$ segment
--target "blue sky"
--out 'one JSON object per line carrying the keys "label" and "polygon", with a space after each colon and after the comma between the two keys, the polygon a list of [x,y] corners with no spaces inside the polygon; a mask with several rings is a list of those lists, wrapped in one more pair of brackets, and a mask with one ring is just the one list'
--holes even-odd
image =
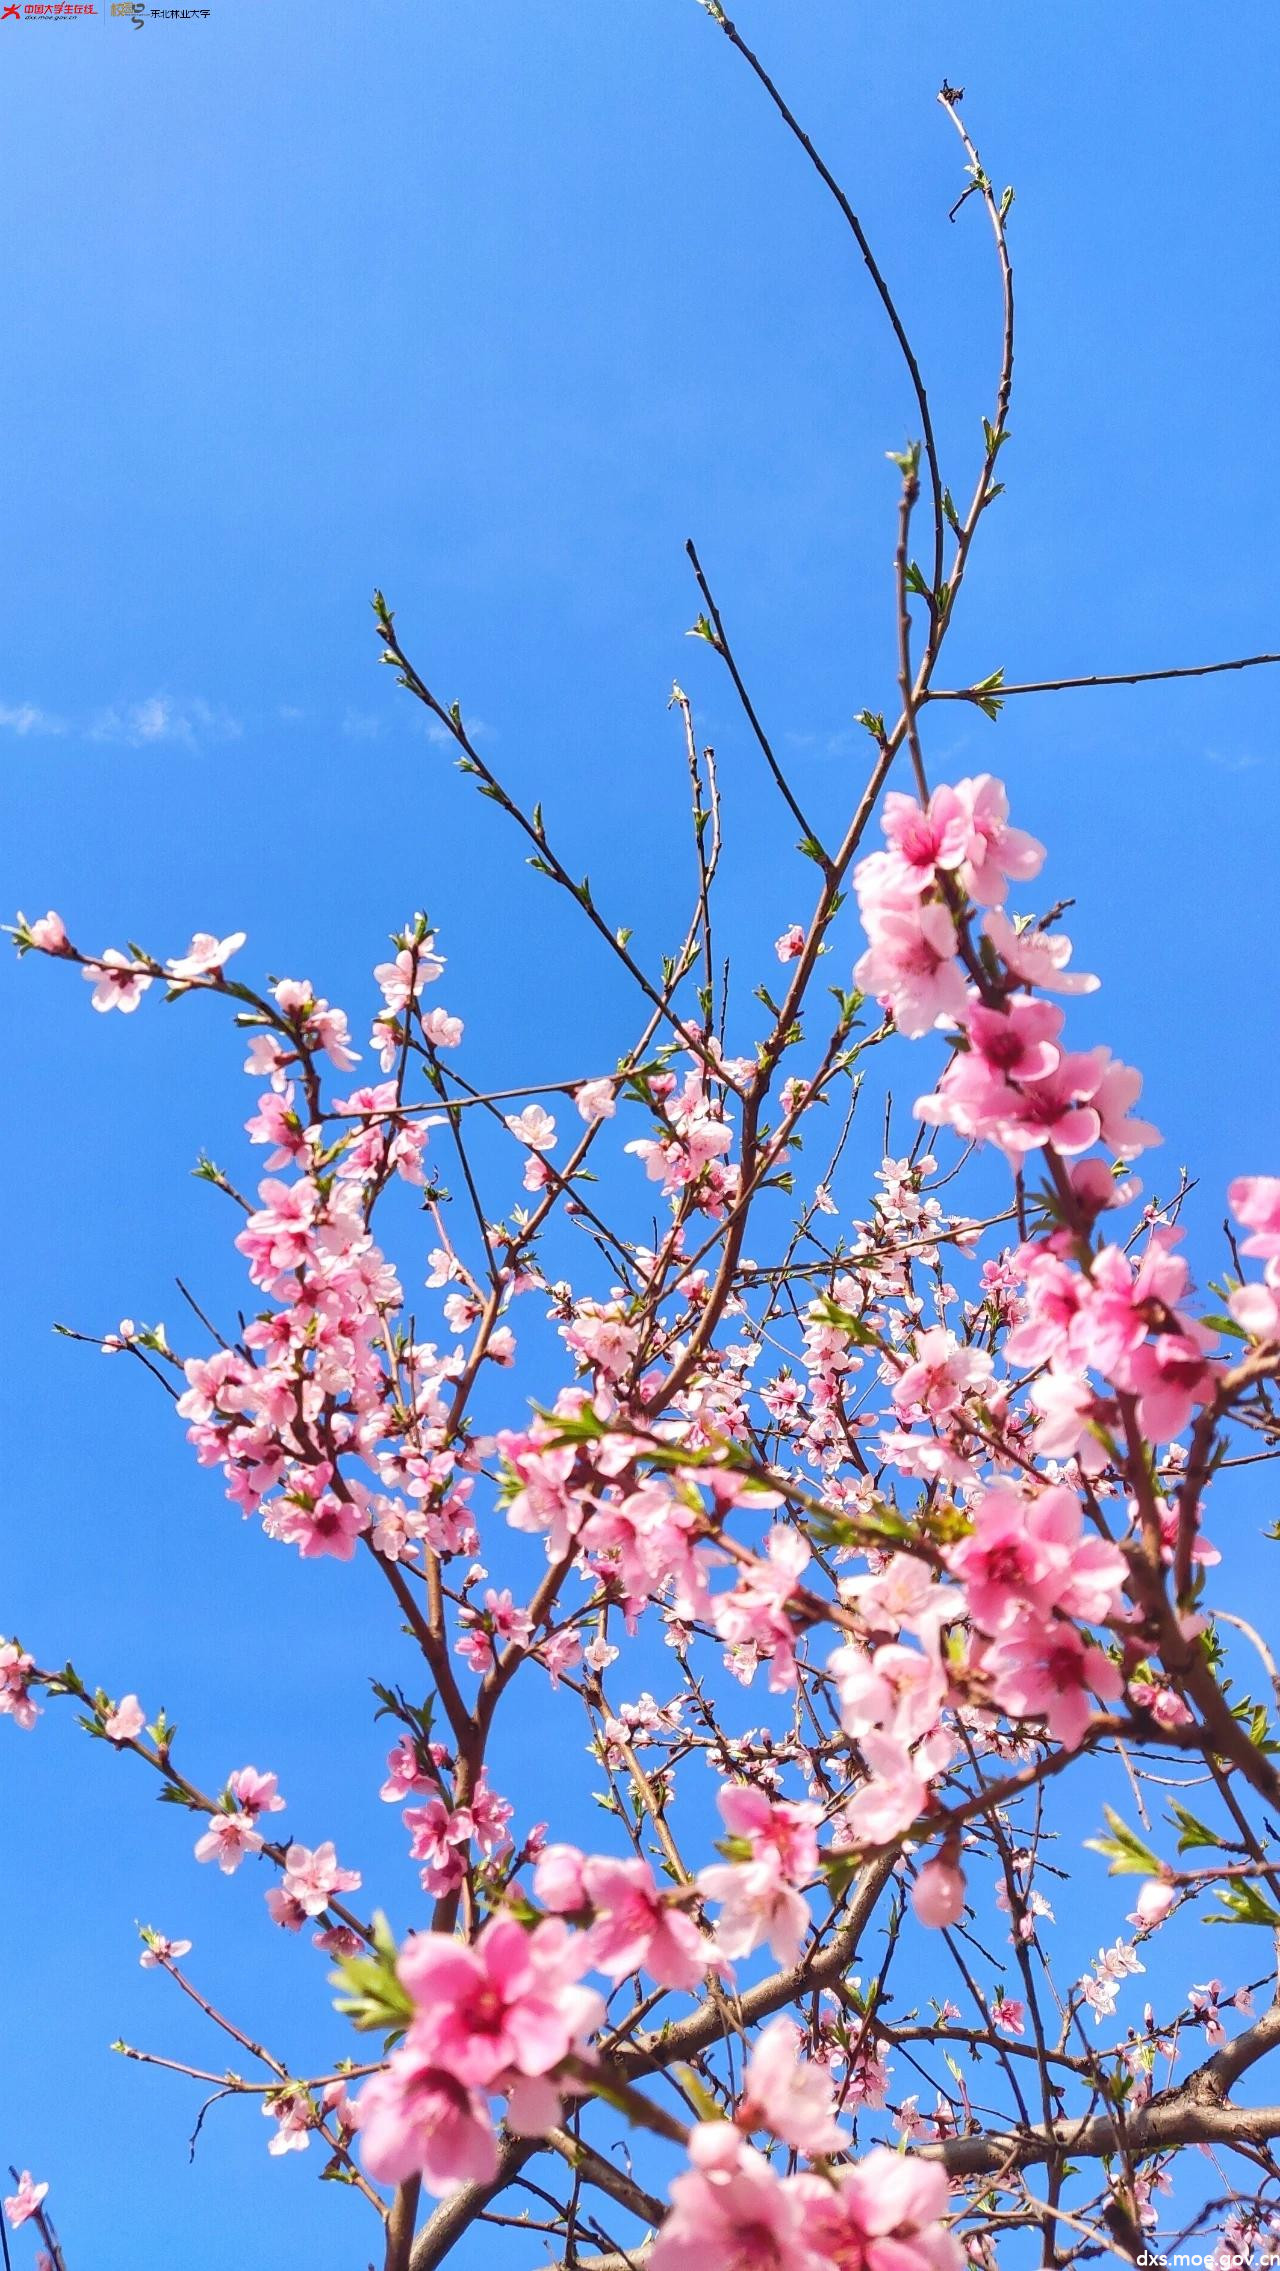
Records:
{"label": "blue sky", "polygon": [[[194,927],[248,930],[253,968],[303,975],[361,1016],[384,935],[421,904],[439,927],[477,1078],[574,1077],[613,1060],[624,1004],[611,976],[377,665],[367,597],[381,583],[422,672],[476,721],[494,765],[553,822],[602,904],[654,949],[685,910],[682,760],[666,696],[679,673],[720,756],[732,814],[726,937],[749,963],[809,903],[713,657],[682,639],[698,605],[681,547],[695,536],[750,682],[807,799],[835,815],[861,776],[856,711],[891,700],[893,475],[883,456],[913,431],[905,386],[846,235],[758,89],[692,0],[614,7],[216,0],[207,22],[0,24],[6,103],[0,713],[0,899],[33,913],[57,905],[79,938],[179,951]],[[977,209],[948,226],[959,155],[933,95],[949,76],[994,175],[1015,184],[1021,342],[1005,497],[990,517],[952,653],[957,674],[1052,675],[1153,666],[1275,647],[1276,15],[1251,0],[1231,12],[1086,0],[1027,8],[744,0],[739,16],[856,201],[899,293],[929,378],[947,472],[968,481],[991,392],[997,303]],[[392,1823],[368,1793],[380,1748],[366,1709],[380,1605],[339,1568],[304,1569],[235,1521],[140,1378],[50,1338],[48,1324],[175,1316],[174,1271],[229,1308],[228,1222],[186,1171],[202,1146],[232,1163],[244,1106],[237,1042],[200,1009],[100,1021],[66,972],[0,966],[10,1067],[6,1541],[0,1627],[175,1716],[209,1780],[248,1758],[278,1767],[297,1821],[408,1893]],[[252,2115],[216,2114],[189,2169],[183,2090],[105,2056],[116,2034],[203,2060],[213,2047],[134,1961],[134,1919],[191,1934],[211,1992],[296,2044],[317,1986],[310,1958],[263,1926],[258,1888],[193,1869],[186,1826],[51,1711],[35,1739],[5,1735],[7,2053],[0,2076],[0,2152],[51,2177],[73,2265],[207,2264],[283,2235],[315,2271],[351,2264],[358,2222],[297,2163],[268,2172]],[[993,727],[954,709],[930,719],[933,770],[1003,772],[1022,822],[1050,842],[1052,890],[1076,895],[1077,960],[1107,981],[1078,1028],[1145,1067],[1148,1109],[1169,1137],[1155,1180],[1193,1164],[1195,1250],[1209,1260],[1230,1174],[1276,1167],[1276,679],[1263,671],[1202,684],[1023,701]],[[545,1726],[530,1724],[510,1769],[555,1789]]]}

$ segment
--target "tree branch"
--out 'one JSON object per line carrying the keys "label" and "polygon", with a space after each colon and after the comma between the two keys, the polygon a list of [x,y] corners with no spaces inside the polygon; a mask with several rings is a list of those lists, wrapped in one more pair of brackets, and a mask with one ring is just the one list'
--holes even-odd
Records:
{"label": "tree branch", "polygon": [[977,704],[994,702],[999,705],[1006,697],[1104,687],[1131,686],[1175,680],[1199,678],[1280,663],[1280,654],[1264,653],[1256,655],[1196,665],[1126,673],[1094,675],[1053,680],[956,689],[928,689],[921,699],[928,702],[962,701]]}

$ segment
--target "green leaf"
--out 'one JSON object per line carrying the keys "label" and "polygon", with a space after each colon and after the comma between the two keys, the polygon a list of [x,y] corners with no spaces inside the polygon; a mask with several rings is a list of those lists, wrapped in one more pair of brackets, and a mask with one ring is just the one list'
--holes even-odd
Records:
{"label": "green leaf", "polygon": [[374,1946],[371,1952],[339,1959],[329,1983],[342,1991],[335,1998],[335,2009],[349,2018],[358,2031],[401,2031],[413,2016],[413,2005],[396,1972],[396,1945],[385,1915],[378,1911],[373,1920]]}
{"label": "green leaf", "polygon": [[1261,1925],[1274,1929],[1280,1926],[1280,1911],[1251,1883],[1240,1882],[1215,1888],[1226,1912],[1216,1911],[1207,1912],[1202,1919],[1206,1923],[1231,1923]]}
{"label": "green leaf", "polygon": [[1110,1837],[1085,1840],[1086,1849],[1098,1851],[1110,1860],[1110,1874],[1135,1874],[1147,1876],[1159,1876],[1161,1867],[1158,1858],[1109,1806],[1103,1806],[1104,1816],[1110,1833]]}
{"label": "green leaf", "polygon": [[822,1295],[810,1303],[808,1315],[813,1322],[842,1332],[858,1346],[880,1346],[880,1336],[853,1313],[838,1304],[830,1296]]}
{"label": "green leaf", "polygon": [[1209,1329],[1243,1342],[1247,1340],[1248,1336],[1242,1327],[1231,1316],[1224,1314],[1208,1314],[1201,1321]]}
{"label": "green leaf", "polygon": [[694,2107],[701,2122],[722,2121],[724,2117],[722,2108],[689,2065],[681,2065],[677,2069],[683,2091]]}
{"label": "green leaf", "polygon": [[1187,1809],[1175,1802],[1170,1810],[1180,1832],[1177,1847],[1179,1854],[1198,1848],[1220,1847],[1223,1841]]}

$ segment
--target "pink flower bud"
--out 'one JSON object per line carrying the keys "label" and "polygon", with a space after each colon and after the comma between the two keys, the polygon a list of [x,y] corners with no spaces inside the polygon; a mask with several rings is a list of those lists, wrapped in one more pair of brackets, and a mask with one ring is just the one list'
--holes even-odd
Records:
{"label": "pink flower bud", "polygon": [[583,1856],[580,1850],[568,1844],[553,1844],[546,1847],[538,1859],[533,1882],[535,1896],[550,1912],[562,1914],[579,1910],[588,1905],[582,1879]]}
{"label": "pink flower bud", "polygon": [[1175,1886],[1160,1879],[1151,1879],[1142,1884],[1133,1910],[1127,1920],[1141,1929],[1151,1929],[1161,1923],[1171,1910],[1176,1897]]}
{"label": "pink flower bud", "polygon": [[941,1928],[957,1923],[964,1913],[966,1884],[963,1872],[957,1864],[944,1858],[935,1858],[924,1865],[917,1874],[911,1893],[912,1906],[917,1919],[928,1928]]}

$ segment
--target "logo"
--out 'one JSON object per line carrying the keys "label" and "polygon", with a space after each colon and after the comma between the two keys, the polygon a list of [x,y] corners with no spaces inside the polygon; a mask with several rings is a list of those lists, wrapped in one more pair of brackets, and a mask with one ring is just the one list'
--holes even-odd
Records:
{"label": "logo", "polygon": [[0,12],[0,21],[7,20],[63,22],[98,15],[96,0],[26,0],[25,6],[5,5]]}
{"label": "logo", "polygon": [[110,12],[113,18],[129,20],[135,28],[141,29],[148,20],[194,20],[207,19],[211,13],[210,7],[187,8],[147,6],[144,0],[111,0]]}

